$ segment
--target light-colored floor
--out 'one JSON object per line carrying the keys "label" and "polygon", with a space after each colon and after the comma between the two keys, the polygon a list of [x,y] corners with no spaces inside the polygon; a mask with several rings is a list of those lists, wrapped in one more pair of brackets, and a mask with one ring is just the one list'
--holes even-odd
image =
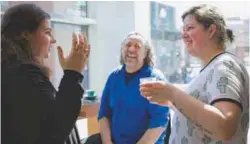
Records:
{"label": "light-colored floor", "polygon": [[87,138],[88,134],[87,125],[87,119],[80,119],[82,120],[77,120],[76,124],[77,124],[78,129],[80,137],[80,139]]}

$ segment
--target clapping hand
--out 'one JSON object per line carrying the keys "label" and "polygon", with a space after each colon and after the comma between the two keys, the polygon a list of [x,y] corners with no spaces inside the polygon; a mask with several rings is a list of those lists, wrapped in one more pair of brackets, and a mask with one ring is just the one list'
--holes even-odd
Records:
{"label": "clapping hand", "polygon": [[90,52],[90,46],[88,43],[87,38],[83,33],[79,33],[78,35],[75,33],[73,33],[72,38],[72,47],[70,53],[67,57],[64,57],[64,54],[62,48],[59,46],[57,47],[58,51],[59,60],[60,64],[64,71],[65,70],[73,70],[81,73],[83,71],[85,66],[86,66]]}

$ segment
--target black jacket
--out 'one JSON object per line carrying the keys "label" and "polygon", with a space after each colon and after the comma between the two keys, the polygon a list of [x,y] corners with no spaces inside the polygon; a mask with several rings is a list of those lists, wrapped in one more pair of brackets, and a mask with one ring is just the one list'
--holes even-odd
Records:
{"label": "black jacket", "polygon": [[2,144],[64,144],[74,126],[80,111],[81,105],[81,99],[84,92],[81,86],[81,83],[84,77],[79,73],[74,71],[66,70],[64,71],[64,75],[60,83],[59,89],[57,92],[49,80],[45,75],[40,68],[32,64],[17,64],[16,66],[8,67],[2,65],[2,87],[1,94],[2,120],[1,124],[2,130]]}

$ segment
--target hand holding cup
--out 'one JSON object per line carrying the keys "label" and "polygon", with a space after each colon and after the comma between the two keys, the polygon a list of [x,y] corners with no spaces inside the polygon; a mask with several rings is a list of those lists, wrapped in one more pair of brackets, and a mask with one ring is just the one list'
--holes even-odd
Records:
{"label": "hand holding cup", "polygon": [[175,87],[170,84],[165,83],[167,82],[161,81],[151,81],[153,80],[146,82],[145,81],[140,84],[140,92],[142,96],[143,96],[150,101],[150,102],[159,104],[160,105],[168,105],[170,100],[172,100],[173,92],[175,88]]}

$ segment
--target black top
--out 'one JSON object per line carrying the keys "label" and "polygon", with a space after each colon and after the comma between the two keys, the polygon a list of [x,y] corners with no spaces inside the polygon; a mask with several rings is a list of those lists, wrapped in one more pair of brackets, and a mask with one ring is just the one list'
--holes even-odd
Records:
{"label": "black top", "polygon": [[130,73],[126,71],[125,72],[125,82],[127,86],[129,82],[137,73],[139,73],[141,69],[140,69],[135,72]]}
{"label": "black top", "polygon": [[135,76],[137,72],[130,73],[126,72],[125,75],[125,80],[127,86],[129,82],[134,76]]}
{"label": "black top", "polygon": [[44,74],[40,68],[31,64],[21,64],[11,68],[8,68],[2,65],[2,91],[1,95],[2,99],[2,120],[1,124],[2,128],[2,143],[5,144],[63,144],[67,138],[75,124],[81,108],[81,99],[84,92],[83,88],[81,86],[81,81],[83,80],[83,76],[78,72],[67,70],[64,71],[64,75],[60,83],[59,89],[57,92],[49,80]]}

